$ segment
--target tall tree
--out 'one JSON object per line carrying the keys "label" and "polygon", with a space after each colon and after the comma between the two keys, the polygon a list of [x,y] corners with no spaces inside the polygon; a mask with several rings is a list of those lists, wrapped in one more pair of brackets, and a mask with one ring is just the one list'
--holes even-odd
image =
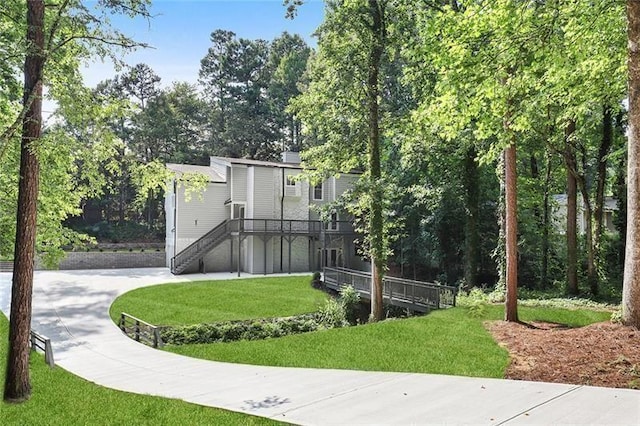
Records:
{"label": "tall tree", "polygon": [[26,111],[23,122],[16,233],[9,336],[9,349],[7,361],[7,369],[4,392],[4,400],[12,402],[20,402],[30,397],[31,389],[29,377],[29,345],[32,304],[31,303],[35,247],[39,167],[36,144],[41,134],[43,81],[42,81],[45,58],[45,40],[44,31],[45,5],[43,0],[32,0],[27,3],[27,42],[28,50],[24,66],[24,89],[23,104]]}
{"label": "tall tree", "polygon": [[78,81],[78,61],[89,56],[93,52],[106,57],[110,52],[102,43],[131,48],[135,43],[106,27],[94,24],[101,21],[97,14],[106,10],[125,13],[131,16],[142,15],[148,16],[146,0],[114,0],[99,3],[96,13],[88,10],[79,0],[64,0],[47,8],[42,0],[31,0],[23,4],[0,5],[0,16],[14,16],[12,24],[20,27],[23,21],[14,14],[17,10],[26,10],[26,41],[24,51],[16,50],[16,55],[24,55],[24,84],[22,108],[13,122],[2,133],[2,144],[11,143],[16,123],[22,123],[22,136],[14,263],[10,320],[9,354],[7,365],[4,400],[21,402],[30,397],[30,384],[28,372],[28,347],[31,317],[31,300],[35,251],[38,200],[39,156],[44,148],[41,144],[42,120],[42,88],[45,83],[49,85],[51,92],[62,97],[74,89]]}
{"label": "tall tree", "polygon": [[627,168],[627,228],[622,307],[623,311],[622,317],[624,324],[640,328],[640,0],[627,0],[628,38],[628,64],[629,118]]}
{"label": "tall tree", "polygon": [[232,157],[245,157],[255,159],[269,160],[277,157],[276,137],[272,129],[269,104],[266,97],[271,71],[268,65],[269,44],[263,40],[251,40],[243,38],[237,38],[234,32],[216,29],[211,35],[212,44],[206,56],[202,59],[199,77],[211,109],[210,148],[214,154]]}
{"label": "tall tree", "polygon": [[390,61],[387,46],[388,21],[393,14],[389,7],[392,3],[385,0],[352,0],[341,2],[327,2],[325,21],[318,31],[319,42],[317,55],[312,58],[309,68],[309,85],[304,93],[294,101],[293,110],[320,144],[304,150],[303,156],[312,179],[318,179],[352,169],[359,169],[365,172],[361,180],[359,199],[348,207],[363,221],[363,230],[366,238],[367,254],[371,259],[373,272],[371,308],[373,321],[382,319],[382,279],[385,272],[389,248],[388,229],[384,216],[389,198],[385,192],[385,179],[382,166],[385,128],[381,105],[385,72]]}
{"label": "tall tree", "polygon": [[379,105],[380,85],[379,81],[382,57],[385,48],[386,36],[385,8],[383,1],[368,0],[370,19],[371,43],[368,61],[367,95],[369,136],[368,141],[368,170],[370,174],[371,200],[370,206],[369,231],[371,235],[370,251],[372,267],[371,301],[372,305],[371,314],[374,320],[378,321],[383,319],[383,285],[382,281],[385,273],[387,255],[385,251],[383,217],[383,192],[381,167],[380,128]]}

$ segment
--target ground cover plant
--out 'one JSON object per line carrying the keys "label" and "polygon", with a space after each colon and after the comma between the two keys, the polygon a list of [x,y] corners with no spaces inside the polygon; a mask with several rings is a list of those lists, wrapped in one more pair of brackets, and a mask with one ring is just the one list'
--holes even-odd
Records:
{"label": "ground cover plant", "polygon": [[[123,425],[168,424],[263,425],[282,424],[266,419],[187,403],[182,401],[144,395],[131,394],[102,387],[84,380],[58,367],[51,369],[45,364],[42,355],[33,355],[30,364],[32,390],[31,400],[21,404],[8,404],[0,401],[0,424],[5,425],[30,425],[53,424],[62,425],[119,424]],[[8,320],[0,313],[0,365],[6,365],[8,330]],[[0,368],[0,390],[4,383],[4,368]]]}
{"label": "ground cover plant", "polygon": [[[509,356],[507,350],[499,346],[484,327],[484,321],[501,319],[503,315],[503,306],[487,305],[481,313],[462,307],[435,311],[426,316],[397,320],[392,320],[356,327],[341,328],[260,341],[242,341],[220,344],[206,344],[167,346],[168,351],[198,358],[230,362],[265,365],[349,369],[379,371],[394,371],[447,374],[483,377],[503,377],[509,362]],[[521,307],[521,316],[524,321],[541,321],[562,323],[572,327],[579,327],[608,319],[611,313],[586,310],[570,310],[555,308]],[[363,348],[369,353],[376,356],[363,355]]]}
{"label": "ground cover plant", "polygon": [[291,316],[313,312],[326,302],[328,295],[309,286],[310,276],[300,276],[236,279],[217,281],[206,281],[164,284],[137,289],[122,295],[115,300],[110,309],[111,318],[117,322],[122,311],[156,325],[187,325],[234,320]]}

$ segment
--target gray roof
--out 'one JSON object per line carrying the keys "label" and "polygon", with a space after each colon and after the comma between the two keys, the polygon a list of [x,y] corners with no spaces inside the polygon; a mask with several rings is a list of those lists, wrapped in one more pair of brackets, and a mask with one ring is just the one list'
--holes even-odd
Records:
{"label": "gray roof", "polygon": [[293,163],[273,162],[256,160],[240,158],[233,158],[212,156],[211,159],[226,164],[236,164],[256,166],[271,167],[283,168],[294,169],[302,169],[301,164],[297,163]]}
{"label": "gray roof", "polygon": [[185,173],[200,173],[208,176],[211,182],[225,182],[225,179],[218,173],[214,169],[209,166],[187,165],[183,164],[179,164],[167,163],[166,166],[168,169],[174,172],[179,176]]}

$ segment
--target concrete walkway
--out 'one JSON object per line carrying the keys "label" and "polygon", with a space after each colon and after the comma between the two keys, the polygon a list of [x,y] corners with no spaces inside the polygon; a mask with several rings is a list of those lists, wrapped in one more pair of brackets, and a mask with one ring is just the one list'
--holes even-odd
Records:
{"label": "concrete walkway", "polygon": [[[250,366],[192,359],[146,347],[125,337],[109,318],[107,309],[114,298],[128,290],[156,283],[186,281],[190,279],[227,279],[236,276],[228,273],[174,277],[165,269],[37,272],[35,278],[33,328],[51,338],[57,365],[77,375],[103,386],[137,393],[158,395],[299,424],[491,424],[640,424],[640,391],[545,383],[406,373],[388,373]],[[0,272],[0,309],[8,314],[11,274]]]}

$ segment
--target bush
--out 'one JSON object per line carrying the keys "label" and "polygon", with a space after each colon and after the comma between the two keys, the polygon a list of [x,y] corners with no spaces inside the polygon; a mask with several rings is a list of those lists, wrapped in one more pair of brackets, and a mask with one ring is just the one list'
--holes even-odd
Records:
{"label": "bush", "polygon": [[479,317],[483,316],[486,310],[489,300],[489,296],[483,292],[480,288],[472,288],[468,293],[462,292],[458,293],[457,304],[459,306],[466,307],[471,317]]}
{"label": "bush", "polygon": [[321,289],[323,288],[323,284],[321,280],[321,273],[317,271],[313,273],[311,281],[311,286],[315,289]]}
{"label": "bush", "polygon": [[360,298],[359,293],[355,290],[353,286],[346,285],[341,288],[340,293],[340,302],[343,308],[344,312],[344,316],[346,320],[349,324],[353,325],[357,324],[359,316],[359,310]]}
{"label": "bush", "polygon": [[240,340],[257,340],[313,331],[323,328],[330,328],[323,324],[318,314],[306,314],[293,317],[252,320],[232,321],[208,324],[201,324],[181,326],[173,326],[162,328],[161,335],[163,342],[176,345],[189,344],[203,344],[221,342],[228,342]]}
{"label": "bush", "polygon": [[345,315],[345,310],[343,304],[339,301],[335,299],[330,299],[318,310],[317,316],[319,323],[326,328],[338,328],[349,325]]}
{"label": "bush", "polygon": [[325,329],[344,327],[357,322],[359,295],[351,286],[345,286],[341,291],[341,296],[338,300],[330,299],[315,313],[282,318],[256,319],[251,320],[229,321],[217,323],[166,327],[161,330],[161,336],[164,343],[177,345],[188,344],[204,344],[220,342],[228,342],[240,340],[256,340],[279,337]]}

